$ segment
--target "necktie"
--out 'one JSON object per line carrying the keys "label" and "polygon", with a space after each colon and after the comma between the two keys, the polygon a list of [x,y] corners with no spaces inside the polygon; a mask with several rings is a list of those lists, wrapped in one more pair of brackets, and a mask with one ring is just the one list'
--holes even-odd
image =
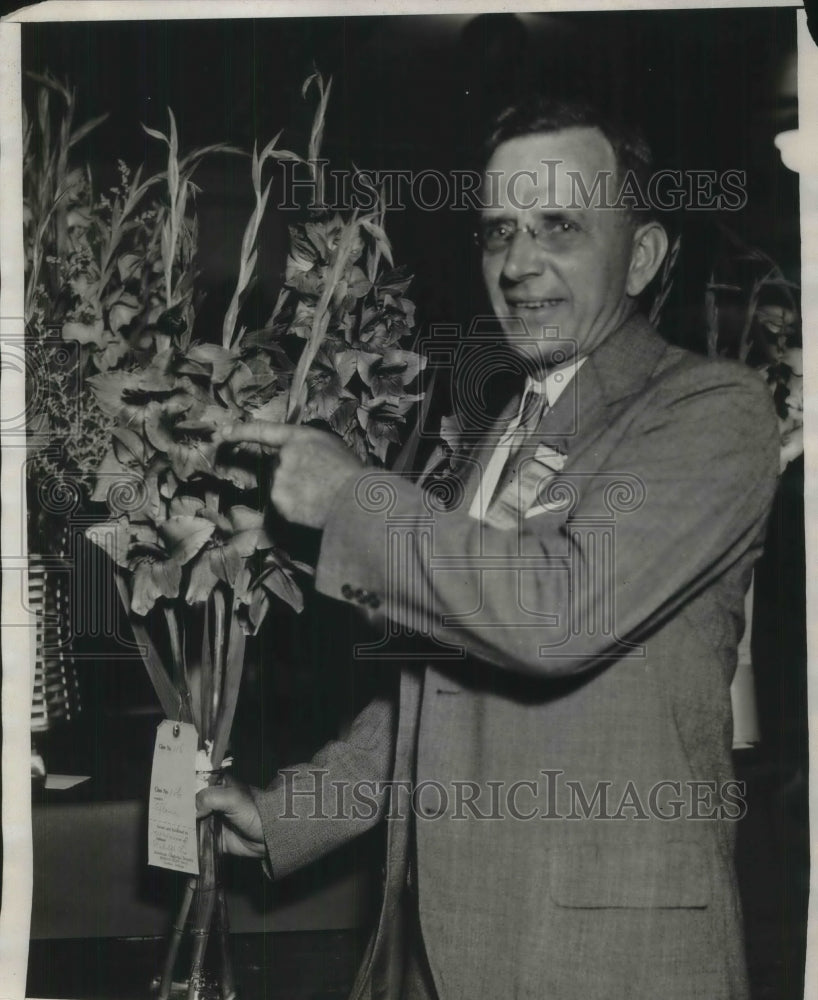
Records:
{"label": "necktie", "polygon": [[532,443],[532,437],[537,430],[548,407],[546,395],[529,389],[523,400],[519,422],[506,439],[509,454],[484,520],[494,527],[507,530],[519,525],[521,517],[532,504],[546,482],[562,467],[564,456],[549,448],[540,445],[535,452],[525,446]]}

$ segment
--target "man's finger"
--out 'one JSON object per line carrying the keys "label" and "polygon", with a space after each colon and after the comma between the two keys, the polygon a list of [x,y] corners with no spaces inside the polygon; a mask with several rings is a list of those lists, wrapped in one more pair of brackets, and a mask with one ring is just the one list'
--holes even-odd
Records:
{"label": "man's finger", "polygon": [[275,447],[281,447],[298,437],[310,434],[310,429],[287,424],[258,420],[245,421],[222,427],[219,433],[222,440],[229,442],[246,442]]}

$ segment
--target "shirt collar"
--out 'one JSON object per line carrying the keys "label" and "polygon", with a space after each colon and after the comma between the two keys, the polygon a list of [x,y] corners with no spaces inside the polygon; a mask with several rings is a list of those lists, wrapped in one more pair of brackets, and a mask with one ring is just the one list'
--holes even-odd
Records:
{"label": "shirt collar", "polygon": [[586,360],[585,356],[578,358],[574,358],[567,364],[557,369],[549,370],[544,379],[537,380],[530,376],[527,377],[523,399],[530,392],[545,396],[547,405],[552,408]]}

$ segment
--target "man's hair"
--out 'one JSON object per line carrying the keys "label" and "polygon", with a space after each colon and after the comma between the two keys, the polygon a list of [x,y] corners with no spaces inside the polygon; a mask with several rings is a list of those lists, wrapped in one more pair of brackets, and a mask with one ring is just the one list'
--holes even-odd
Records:
{"label": "man's hair", "polygon": [[[498,147],[506,141],[529,135],[551,133],[574,127],[596,128],[606,137],[614,152],[617,168],[616,182],[620,185],[631,171],[642,192],[646,191],[653,167],[653,156],[651,148],[641,132],[608,115],[599,107],[587,101],[571,101],[537,95],[505,109],[496,117],[484,142],[483,159],[484,166]],[[634,219],[644,223],[653,215],[651,208],[630,211]]]}

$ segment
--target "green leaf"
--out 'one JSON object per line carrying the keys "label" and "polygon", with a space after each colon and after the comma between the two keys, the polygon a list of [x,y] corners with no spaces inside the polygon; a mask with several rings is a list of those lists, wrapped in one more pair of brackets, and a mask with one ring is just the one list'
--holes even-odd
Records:
{"label": "green leaf", "polygon": [[391,250],[391,246],[385,232],[381,227],[370,221],[362,219],[361,224],[365,231],[372,235],[375,240],[378,249],[391,267],[394,263]]}
{"label": "green leaf", "polygon": [[301,157],[292,151],[286,150],[273,150],[270,154],[272,157],[278,160],[284,160],[302,163],[307,162]]}
{"label": "green leaf", "polygon": [[321,87],[322,79],[316,68],[304,81],[302,85],[301,92],[302,99],[305,99],[309,88],[313,81],[318,81],[318,86]]}
{"label": "green leaf", "polygon": [[171,156],[176,160],[178,153],[178,136],[176,122],[172,109],[168,106],[167,110],[170,124],[170,129],[169,133],[170,137],[169,143]]}
{"label": "green leaf", "polygon": [[290,573],[281,566],[275,565],[268,568],[261,577],[259,583],[271,594],[277,597],[298,613],[302,612],[304,603],[302,591],[295,582]]}
{"label": "green leaf", "polygon": [[109,117],[109,113],[106,112],[86,122],[72,133],[67,146],[71,148],[97,127]]}
{"label": "green leaf", "polygon": [[154,138],[158,139],[163,142],[167,145],[169,145],[169,141],[167,137],[160,131],[149,128],[142,123],[140,123],[143,130],[150,136]]}
{"label": "green leaf", "polygon": [[[271,155],[284,129],[280,129],[276,134],[263,149],[261,154],[258,158],[259,166]],[[260,175],[257,177],[254,172],[253,180],[255,189],[260,189],[261,185],[260,180]]]}
{"label": "green leaf", "polygon": [[61,95],[67,104],[71,104],[71,94],[67,87],[54,77],[50,71],[46,70],[44,74],[39,74],[32,71],[27,71],[25,76],[47,88],[53,90]]}

